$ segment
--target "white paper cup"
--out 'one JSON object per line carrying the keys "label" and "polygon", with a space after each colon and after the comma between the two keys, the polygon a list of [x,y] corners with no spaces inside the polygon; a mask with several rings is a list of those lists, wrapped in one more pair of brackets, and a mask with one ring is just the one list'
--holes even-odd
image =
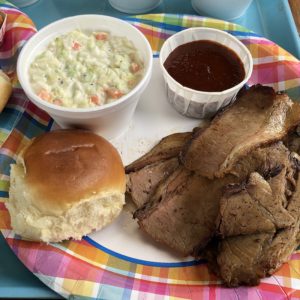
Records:
{"label": "white paper cup", "polygon": [[252,0],[196,0],[191,1],[193,7],[197,13],[201,15],[205,14],[215,18],[227,20],[232,20],[241,17],[246,11],[251,4]]}
{"label": "white paper cup", "polygon": [[[194,27],[178,32],[165,41],[160,52],[160,62],[166,86],[168,100],[179,113],[188,117],[192,117],[201,119],[213,116],[219,109],[227,105],[234,100],[236,95],[240,89],[250,78],[253,68],[253,62],[251,54],[244,44],[239,41],[238,39],[224,31],[210,28],[202,28]],[[245,72],[245,79],[232,88],[219,92],[207,92],[199,91],[183,86],[170,76],[164,66],[164,62],[172,51],[179,46],[186,43],[197,40],[208,40],[217,42],[227,47],[235,52],[240,58],[244,66]]]}

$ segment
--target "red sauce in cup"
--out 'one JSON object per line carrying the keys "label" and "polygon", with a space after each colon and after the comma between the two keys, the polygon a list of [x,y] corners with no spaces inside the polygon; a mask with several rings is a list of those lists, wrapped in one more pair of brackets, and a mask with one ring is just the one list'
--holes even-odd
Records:
{"label": "red sauce in cup", "polygon": [[219,92],[230,88],[241,82],[245,77],[245,72],[243,64],[241,60],[235,52],[222,44],[213,41],[205,40],[200,40],[187,43],[179,46],[171,52],[164,63],[164,66],[170,75],[178,82],[182,85],[189,88],[200,91],[213,92]]}

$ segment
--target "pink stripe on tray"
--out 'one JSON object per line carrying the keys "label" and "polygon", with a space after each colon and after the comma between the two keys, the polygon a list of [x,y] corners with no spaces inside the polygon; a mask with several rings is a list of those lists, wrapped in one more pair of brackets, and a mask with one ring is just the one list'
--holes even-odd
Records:
{"label": "pink stripe on tray", "polygon": [[253,39],[253,38],[252,36],[250,40],[249,37],[247,38],[243,39],[239,39],[246,45],[250,45],[248,44],[254,45],[252,44],[263,45],[275,45],[275,43],[269,40],[262,38]]}
{"label": "pink stripe on tray", "polygon": [[26,99],[24,93],[21,94],[16,91],[14,88],[13,93],[8,102],[8,106],[15,108],[19,107],[20,108],[25,106],[26,104]]}
{"label": "pink stripe on tray", "polygon": [[256,83],[267,84],[286,81],[300,78],[300,62],[286,61],[277,61],[270,63],[262,64],[258,64],[254,65],[253,72],[249,82]]}
{"label": "pink stripe on tray", "polygon": [[[1,10],[8,15],[9,15],[9,17],[15,16],[20,17],[18,16],[23,17],[27,18],[26,19],[26,21],[29,21],[30,20],[31,25],[32,23],[31,19],[27,16],[27,15],[16,8],[1,7]],[[30,23],[26,22],[27,23],[29,24]]]}
{"label": "pink stripe on tray", "polygon": [[49,122],[51,118],[47,113],[39,108],[30,101],[28,100],[29,101],[28,103],[27,110],[32,113],[31,114],[32,116],[36,115],[37,116],[41,119],[46,122]]}
{"label": "pink stripe on tray", "polygon": [[[21,28],[11,28],[13,29],[7,31],[5,34],[5,42],[1,47],[0,53],[1,52],[6,52],[12,50],[10,49],[15,49],[19,48],[18,44],[22,41],[25,41],[29,39],[35,32],[32,28],[29,28],[25,30]],[[15,50],[11,53],[10,52],[11,56],[15,51]],[[6,55],[7,57],[9,56],[7,55]]]}
{"label": "pink stripe on tray", "polygon": [[17,8],[1,7],[1,10],[5,12],[6,14],[13,15],[25,15],[25,14],[20,12]]}
{"label": "pink stripe on tray", "polygon": [[291,260],[300,260],[300,252],[297,252],[293,253],[290,259]]}
{"label": "pink stripe on tray", "polygon": [[[276,299],[299,299],[299,291],[285,286],[281,286],[279,281],[277,280],[275,276],[271,276],[270,279],[270,283],[268,283],[262,282],[259,287],[260,287],[260,291],[263,296],[263,299],[271,299],[269,300]],[[290,281],[290,278],[287,278],[287,282]]]}

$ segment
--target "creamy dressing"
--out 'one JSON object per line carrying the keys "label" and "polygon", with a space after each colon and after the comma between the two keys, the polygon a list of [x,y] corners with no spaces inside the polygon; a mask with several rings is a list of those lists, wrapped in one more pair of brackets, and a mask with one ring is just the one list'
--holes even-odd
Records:
{"label": "creamy dressing", "polygon": [[83,108],[94,107],[115,101],[132,90],[142,78],[144,69],[143,64],[133,43],[125,37],[113,36],[106,32],[96,32],[88,33],[76,30],[54,39],[43,52],[36,57],[30,66],[29,70],[30,82],[34,91],[41,99],[57,105],[73,108]]}

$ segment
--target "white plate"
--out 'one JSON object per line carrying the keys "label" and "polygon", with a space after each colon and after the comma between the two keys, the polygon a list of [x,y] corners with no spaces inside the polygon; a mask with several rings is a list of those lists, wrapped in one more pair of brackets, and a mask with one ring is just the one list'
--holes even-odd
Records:
{"label": "white plate", "polygon": [[[148,151],[165,136],[172,133],[190,131],[195,127],[199,125],[199,120],[185,117],[176,112],[175,110],[167,101],[163,78],[161,73],[158,59],[154,59],[153,71],[152,78],[149,85],[142,96],[135,113],[133,121],[128,130],[124,135],[117,139],[112,141],[113,145],[118,149],[121,155],[124,165],[127,165]],[[155,242],[138,228],[138,226],[128,209],[124,209],[118,219],[104,229],[89,235],[90,238],[101,247],[104,247],[118,254],[128,257],[128,260],[140,260],[154,262],[173,263],[187,261],[192,261],[193,257],[184,258],[171,251],[170,249]]]}

